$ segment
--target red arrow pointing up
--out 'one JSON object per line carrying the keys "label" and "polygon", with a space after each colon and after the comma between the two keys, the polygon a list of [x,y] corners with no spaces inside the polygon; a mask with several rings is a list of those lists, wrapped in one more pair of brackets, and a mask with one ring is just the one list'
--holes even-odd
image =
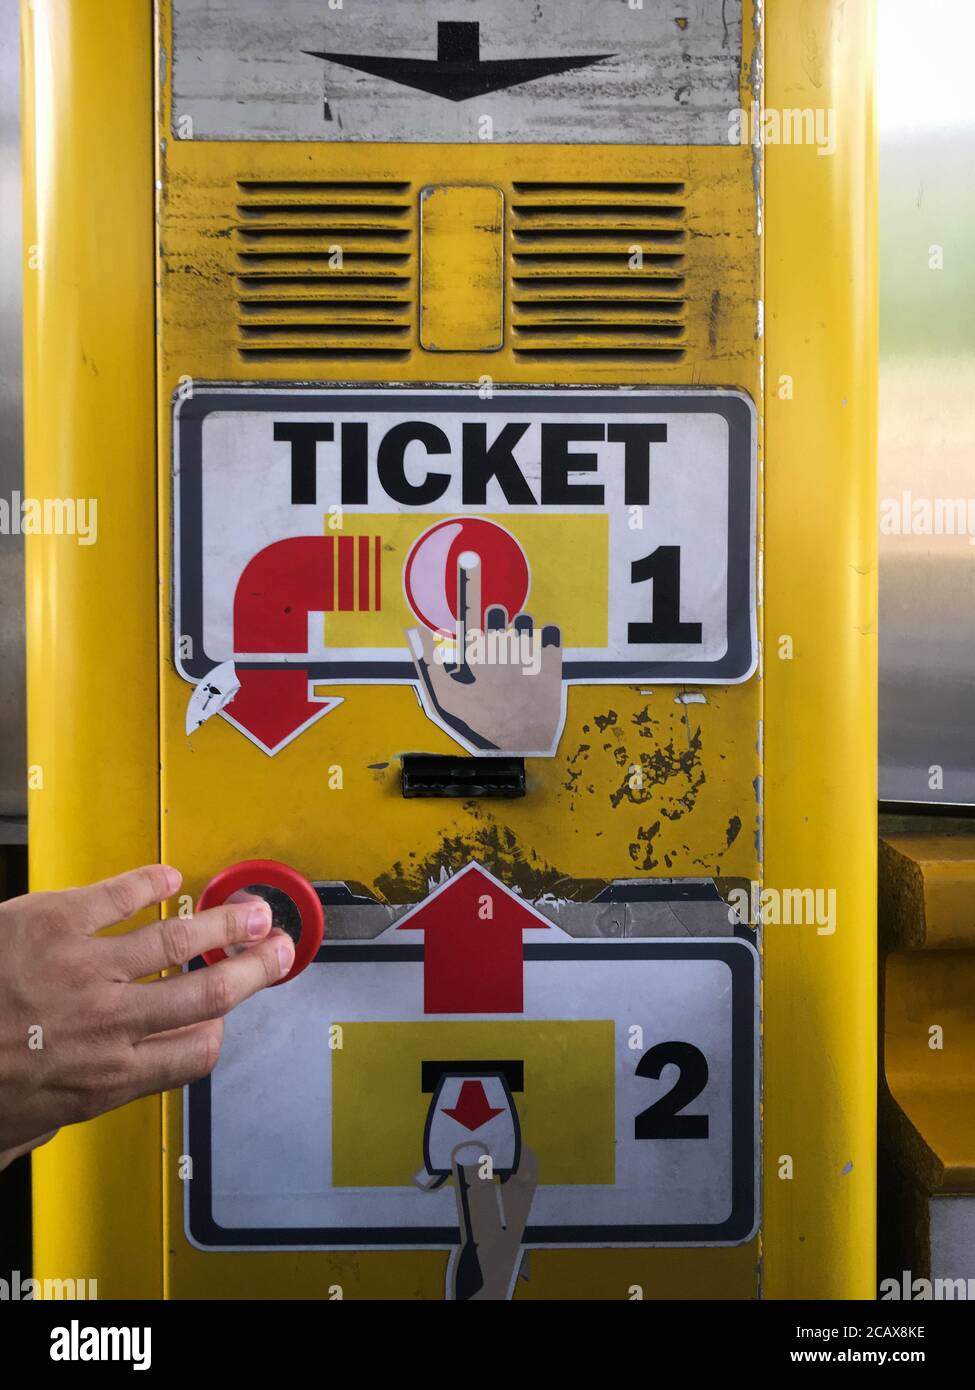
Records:
{"label": "red arrow pointing up", "polygon": [[489,1120],[495,1116],[502,1113],[502,1109],[490,1106],[482,1082],[474,1079],[463,1081],[455,1108],[443,1108],[445,1113],[467,1129],[471,1131],[479,1129]]}
{"label": "red arrow pointing up", "polygon": [[424,930],[424,1013],[523,1013],[523,929],[547,926],[546,922],[474,864],[460,873],[405,917],[398,926],[403,930],[420,929]]}

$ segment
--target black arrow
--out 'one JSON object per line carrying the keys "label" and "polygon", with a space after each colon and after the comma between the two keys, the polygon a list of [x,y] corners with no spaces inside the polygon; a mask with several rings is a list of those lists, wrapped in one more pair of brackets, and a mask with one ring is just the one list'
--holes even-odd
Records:
{"label": "black arrow", "polygon": [[479,24],[475,22],[439,22],[438,27],[438,55],[436,60],[394,58],[303,50],[307,55],[333,62],[456,102],[507,88],[545,76],[587,66],[615,55],[609,54],[586,55],[568,58],[513,59],[481,61]]}

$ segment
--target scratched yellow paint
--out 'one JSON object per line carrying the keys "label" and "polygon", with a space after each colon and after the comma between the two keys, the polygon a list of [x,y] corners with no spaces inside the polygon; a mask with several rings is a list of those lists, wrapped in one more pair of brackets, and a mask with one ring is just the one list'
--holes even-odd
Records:
{"label": "scratched yellow paint", "polygon": [[515,1056],[524,1063],[524,1090],[514,1094],[524,1143],[537,1155],[540,1184],[602,1184],[614,1182],[615,1160],[614,1090],[614,1026],[612,1021],[537,1022],[512,1020],[503,1022],[341,1023],[343,1047],[332,1051],[332,1182],[344,1186],[406,1186],[423,1164],[422,1139],[430,1096],[420,1093],[417,1082],[423,1060]]}
{"label": "scratched yellow paint", "polygon": [[420,193],[420,344],[428,351],[496,351],[503,343],[503,195],[496,187],[452,185],[427,187]]}
{"label": "scratched yellow paint", "polygon": [[[510,301],[504,305],[505,346],[498,352],[423,353],[413,315],[403,336],[408,356],[385,369],[355,356],[320,368],[320,375],[351,381],[494,381],[521,385],[709,385],[741,388],[761,403],[759,345],[755,337],[760,262],[751,153],[735,148],[356,146],[183,143],[173,139],[165,82],[159,116],[158,404],[156,461],[147,457],[147,444],[125,444],[126,474],[145,483],[158,468],[161,799],[158,809],[133,785],[102,823],[139,826],[148,839],[141,851],[113,838],[111,857],[167,858],[184,869],[187,892],[196,895],[215,870],[243,857],[278,856],[309,875],[356,881],[387,901],[414,901],[426,894],[429,875],[475,858],[531,897],[550,890],[585,898],[611,877],[757,874],[760,682],[708,692],[706,705],[677,705],[674,687],[570,688],[566,730],[557,758],[529,763],[530,796],[515,803],[405,803],[399,794],[396,754],[407,749],[454,752],[456,746],[423,716],[410,689],[339,689],[346,702],[276,759],[268,759],[221,720],[210,721],[204,739],[186,740],[184,723],[188,688],[172,668],[169,618],[171,399],[184,381],[291,381],[294,365],[244,356],[234,291],[238,179],[303,179],[324,166],[332,179],[406,180],[412,189],[473,180],[502,190],[508,236],[514,181],[592,179],[611,165],[613,180],[682,183],[687,211],[685,362],[551,361],[523,355]],[[168,1296],[308,1296],[341,1282],[347,1297],[442,1297],[444,1256],[425,1252],[206,1254],[189,1246],[182,1231],[181,1097],[164,1101],[165,1139],[137,1115],[74,1132],[39,1165],[39,1273],[63,1274],[65,1258],[119,1293],[162,1288]],[[56,31],[64,71],[97,74],[97,82],[47,85],[67,96],[38,126],[40,143],[54,141],[62,159],[57,217],[74,232],[74,194],[88,203],[121,185],[136,209],[150,143],[149,61],[132,63],[140,78],[112,87],[116,137],[71,160],[70,132],[89,129],[105,88],[104,58],[119,38],[148,54],[151,11],[114,0],[84,8],[57,0],[35,0],[29,11]],[[530,1287],[518,1297],[624,1297],[635,1279],[654,1295],[754,1297],[757,1286],[755,1244],[737,1250],[537,1252]],[[98,387],[70,402],[71,447],[41,447],[36,455],[56,494],[72,492],[63,460],[100,456],[93,442],[114,410],[147,427],[148,398],[131,389],[132,360],[152,357],[152,323],[142,333],[121,334],[100,353]],[[116,485],[105,493],[120,500],[130,544],[108,557],[91,609],[93,624],[128,594],[125,622],[153,635],[140,650],[152,656],[157,632],[131,585],[133,565],[148,554],[145,498],[120,494]],[[90,327],[108,285],[120,299],[146,291],[150,260],[116,235],[110,272],[84,283]],[[108,669],[100,638],[81,618],[59,637],[61,692],[68,673]],[[78,342],[74,303],[44,278],[45,341]],[[134,738],[153,735],[158,705],[152,679],[125,705]],[[57,1194],[76,1190],[79,1179],[111,1196],[93,1207],[99,1222],[76,1222]],[[35,737],[64,723],[35,680],[31,700]],[[73,573],[48,575],[45,603],[70,596]],[[85,684],[72,689],[90,719],[102,719],[107,702],[84,697]],[[170,6],[160,4],[158,43],[171,54]],[[330,792],[326,770],[340,762],[346,790]],[[47,821],[47,843],[68,833],[61,813]],[[131,752],[129,768],[155,774],[156,761]],[[32,831],[43,836],[47,810],[40,802]],[[747,25],[743,105],[751,56],[751,31]],[[49,412],[49,398],[33,405],[34,424]],[[629,785],[633,765],[646,773],[642,789]],[[152,1218],[162,1198],[163,1241]]]}
{"label": "scratched yellow paint", "polygon": [[[556,758],[528,761],[529,796],[512,802],[403,801],[397,755],[407,751],[457,753],[455,743],[425,717],[410,687],[329,686],[345,702],[271,760],[218,718],[190,742],[183,730],[188,689],[169,661],[169,595],[161,604],[162,798],[165,854],[187,872],[188,892],[198,892],[216,867],[247,857],[278,857],[311,877],[344,879],[390,902],[416,902],[440,874],[476,859],[528,898],[547,892],[585,899],[614,877],[759,876],[762,687],[759,675],[740,687],[709,687],[704,704],[678,704],[675,686],[569,687],[565,729]],[[239,182],[307,180],[406,182],[411,207],[426,186],[475,183],[501,190],[507,255],[516,223],[515,184],[524,180],[676,183],[686,212],[682,262],[687,360],[592,359],[551,361],[521,352],[524,337],[512,295],[504,297],[504,344],[498,351],[423,351],[419,313],[377,308],[375,323],[394,328],[399,355],[387,364],[354,355],[312,368],[318,376],[352,382],[491,382],[516,385],[720,386],[744,389],[761,408],[760,345],[755,333],[761,268],[752,154],[747,148],[566,146],[300,145],[174,141],[165,88],[161,101],[160,224],[159,456],[161,573],[170,573],[171,395],[184,380],[288,382],[309,370],[256,351],[262,339],[241,332],[268,319],[256,303],[242,319],[235,303]],[[191,1248],[182,1233],[183,1186],[169,1166],[167,1287],[174,1296],[287,1296],[340,1281],[349,1297],[443,1297],[443,1257],[424,1253],[364,1254],[220,1255],[219,1288],[213,1284],[213,1257]],[[738,1250],[536,1252],[531,1297],[624,1297],[634,1281],[661,1298],[680,1286],[687,1296],[755,1297],[758,1284],[756,1241]],[[591,543],[553,579],[533,575],[531,608],[541,620],[593,625],[593,611],[582,593],[587,578],[603,578],[605,546]],[[547,542],[549,518],[516,523],[532,553]],[[362,630],[348,614],[326,618],[329,645]],[[169,1149],[181,1146],[181,1109],[176,1098],[166,1106]],[[420,230],[416,214],[399,246],[417,267]],[[748,105],[753,32],[747,23],[741,104]],[[387,346],[392,339],[377,330],[354,339],[361,348]],[[342,767],[343,791],[329,791],[328,768]],[[161,42],[171,49],[167,4],[163,4]],[[558,617],[548,609],[548,584],[559,591]]]}
{"label": "scratched yellow paint", "polygon": [[[499,351],[422,352],[417,313],[402,317],[394,346],[409,353],[383,365],[356,355],[332,359],[320,367],[320,379],[379,382],[434,381],[476,383],[485,375],[496,383],[741,387],[759,401],[758,355],[755,334],[759,252],[751,150],[739,147],[616,147],[609,156],[606,146],[470,146],[333,144],[326,147],[269,143],[179,142],[169,135],[162,159],[161,211],[166,239],[159,283],[164,320],[161,348],[161,381],[174,387],[184,374],[198,381],[307,379],[308,371],[264,353],[242,360],[237,349],[256,352],[261,342],[241,333],[263,323],[256,287],[239,291],[254,302],[239,326],[235,274],[245,269],[235,231],[241,223],[239,181],[327,179],[338,182],[406,180],[409,191],[398,196],[409,214],[424,186],[476,176],[504,193],[506,244],[510,250],[517,182],[540,178],[559,183],[604,177],[615,182],[661,182],[681,185],[687,235],[682,248],[688,361],[630,361],[623,355],[573,365],[532,359],[521,353],[512,295],[505,296],[505,344]],[[396,253],[416,265],[419,237],[414,213],[397,234]],[[357,335],[353,345],[361,349],[388,347],[390,339],[378,333]],[[339,274],[329,297],[354,293],[355,285],[343,290]],[[303,340],[295,323],[295,342]]]}

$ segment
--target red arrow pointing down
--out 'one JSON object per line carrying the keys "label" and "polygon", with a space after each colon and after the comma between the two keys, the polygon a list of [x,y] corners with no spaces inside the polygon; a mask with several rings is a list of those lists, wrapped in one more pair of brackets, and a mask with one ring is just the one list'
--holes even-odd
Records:
{"label": "red arrow pointing down", "polygon": [[[237,653],[305,654],[308,649],[308,614],[334,610],[333,541],[331,537],[291,537],[271,544],[249,560],[238,582],[234,602],[234,646]],[[239,668],[240,691],[222,712],[271,755],[340,702],[336,699],[310,700],[308,670],[297,666],[290,668]]]}
{"label": "red arrow pointing down", "polygon": [[307,671],[300,668],[282,668],[278,669],[246,668],[237,671],[240,690],[221,712],[250,736],[269,754],[274,754],[300,732],[342,701],[328,696],[320,701],[310,699],[308,693],[309,684]]}
{"label": "red arrow pointing down", "polygon": [[455,1108],[443,1108],[445,1113],[467,1129],[471,1131],[477,1130],[493,1117],[504,1112],[500,1108],[494,1108],[489,1103],[482,1082],[472,1079],[463,1081]]}

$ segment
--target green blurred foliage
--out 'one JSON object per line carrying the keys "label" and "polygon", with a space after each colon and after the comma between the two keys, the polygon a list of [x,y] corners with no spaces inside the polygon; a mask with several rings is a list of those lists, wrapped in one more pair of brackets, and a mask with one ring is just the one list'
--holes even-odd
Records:
{"label": "green blurred foliage", "polygon": [[[941,134],[927,131],[923,136],[884,137],[881,156],[880,219],[881,352],[889,356],[926,356],[975,354],[975,131],[948,131]],[[930,269],[931,246],[943,247],[944,269]]]}

